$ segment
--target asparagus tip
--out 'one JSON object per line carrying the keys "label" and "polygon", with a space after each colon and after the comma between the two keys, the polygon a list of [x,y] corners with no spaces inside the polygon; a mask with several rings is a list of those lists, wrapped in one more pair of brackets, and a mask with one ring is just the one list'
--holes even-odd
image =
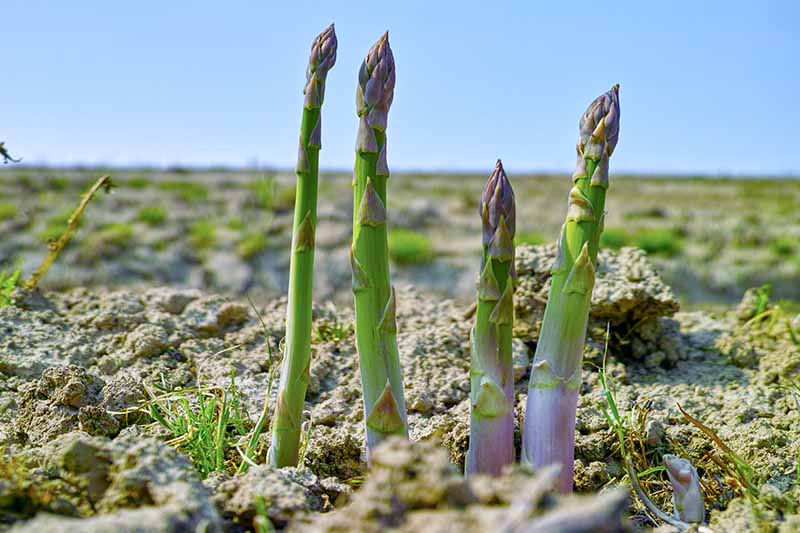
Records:
{"label": "asparagus tip", "polygon": [[483,239],[484,245],[488,245],[499,225],[501,218],[504,218],[511,237],[515,234],[515,200],[514,193],[503,166],[502,161],[498,158],[495,168],[489,178],[485,187],[481,198],[480,215],[483,221]]}
{"label": "asparagus tip", "polygon": [[618,94],[619,92],[620,84],[618,83],[616,83],[612,88],[614,92]]}

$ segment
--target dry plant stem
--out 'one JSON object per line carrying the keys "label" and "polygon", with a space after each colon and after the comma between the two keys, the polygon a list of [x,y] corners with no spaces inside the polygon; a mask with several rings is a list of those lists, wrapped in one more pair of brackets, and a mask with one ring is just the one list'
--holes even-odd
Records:
{"label": "dry plant stem", "polygon": [[100,189],[104,189],[106,193],[110,192],[112,185],[110,176],[101,176],[94,184],[83,196],[78,206],[68,220],[67,228],[63,234],[56,240],[49,244],[49,252],[37,269],[25,283],[24,287],[29,290],[34,290],[43,277],[69,242],[72,236],[77,229],[81,218],[87,206],[94,196]]}
{"label": "dry plant stem", "polygon": [[572,492],[577,398],[581,382],[581,367],[600,236],[603,229],[606,191],[608,187],[608,162],[618,140],[619,116],[618,85],[592,102],[580,121],[580,136],[577,144],[578,160],[569,197],[567,215],[558,242],[558,254],[552,268],[552,282],[531,372],[523,433],[522,459],[538,468],[556,463],[561,465],[560,490],[565,493]]}
{"label": "dry plant stem", "polygon": [[305,96],[298,153],[296,191],[286,326],[286,339],[272,433],[272,440],[269,455],[270,464],[277,467],[297,465],[303,413],[310,369],[310,347],[312,324],[312,301],[315,235],[317,220],[318,165],[321,142],[321,108],[323,103],[326,75],[336,61],[337,42],[333,24],[313,40],[306,77]]}
{"label": "dry plant stem", "polygon": [[354,192],[353,240],[351,251],[351,263],[355,301],[356,339],[361,374],[366,430],[368,462],[372,449],[389,435],[408,435],[402,375],[396,339],[395,294],[390,282],[387,236],[387,182],[389,174],[386,156],[386,124],[395,86],[395,64],[388,40],[388,34],[384,34],[368,53],[360,69],[357,93],[357,112],[359,120],[353,188]]}
{"label": "dry plant stem", "polygon": [[471,387],[470,438],[465,470],[468,475],[478,473],[499,475],[503,467],[514,462],[514,385],[512,355],[513,297],[514,284],[513,275],[515,218],[514,193],[499,159],[482,195],[480,213],[483,225],[483,253],[481,274],[479,278],[475,324],[471,333],[472,345],[470,376]]}

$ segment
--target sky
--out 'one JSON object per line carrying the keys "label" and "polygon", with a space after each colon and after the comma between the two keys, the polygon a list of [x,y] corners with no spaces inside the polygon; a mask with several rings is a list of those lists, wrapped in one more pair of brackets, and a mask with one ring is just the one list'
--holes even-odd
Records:
{"label": "sky", "polygon": [[337,64],[329,74],[323,114],[323,169],[352,169],[356,128],[355,95],[358,67],[373,42],[387,29],[396,60],[397,86],[388,129],[389,165],[394,170],[490,171],[500,157],[509,172],[572,171],[578,120],[589,102],[617,82],[621,85],[621,139],[612,160],[612,172],[759,175],[800,175],[800,32],[796,31],[800,2],[790,1],[605,1],[444,2],[405,0],[347,2],[189,1],[0,0],[2,51],[0,77],[0,138],[28,163],[185,166],[223,165],[292,168],[295,161],[305,72],[311,40],[331,22],[335,22],[339,43]]}

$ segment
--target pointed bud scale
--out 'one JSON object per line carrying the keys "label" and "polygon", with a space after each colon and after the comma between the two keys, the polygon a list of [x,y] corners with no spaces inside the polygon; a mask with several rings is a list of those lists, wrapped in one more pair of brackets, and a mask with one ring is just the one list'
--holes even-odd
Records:
{"label": "pointed bud scale", "polygon": [[317,117],[317,121],[314,128],[311,133],[308,140],[308,144],[309,148],[321,149],[321,115]]}
{"label": "pointed bud scale", "polygon": [[567,215],[566,220],[569,221],[581,222],[586,221],[594,221],[595,217],[594,208],[590,200],[584,194],[576,184],[570,191]]}
{"label": "pointed bud scale", "polygon": [[295,241],[295,247],[294,252],[298,253],[314,249],[315,243],[315,231],[310,211],[307,213],[297,231]]}
{"label": "pointed bud scale", "polygon": [[488,418],[494,418],[503,416],[509,412],[510,406],[503,390],[497,383],[485,375],[481,380],[478,392],[472,406],[473,411],[483,417]]}
{"label": "pointed bud scale", "polygon": [[367,182],[362,199],[359,205],[358,220],[359,224],[369,226],[376,227],[386,223],[386,210],[380,198],[375,190],[371,179],[367,177]]}
{"label": "pointed bud scale", "polygon": [[301,138],[299,143],[296,170],[297,173],[304,173],[308,172],[309,168],[308,158],[304,144],[302,138]]}
{"label": "pointed bud scale", "polygon": [[581,151],[578,155],[577,159],[576,168],[572,176],[573,182],[575,182],[580,179],[585,178],[588,176],[586,165],[586,161]]}
{"label": "pointed bud scale", "polygon": [[487,246],[498,227],[501,217],[505,218],[507,227],[512,239],[515,234],[515,227],[516,217],[514,192],[502,165],[502,161],[498,159],[494,170],[488,180],[481,197],[481,209],[480,213],[483,224],[483,245]]}
{"label": "pointed bud scale", "polygon": [[366,423],[369,428],[380,433],[387,434],[402,433],[405,429],[405,423],[400,414],[399,408],[393,394],[391,385],[387,378],[386,386],[381,394],[374,404],[368,417]]}
{"label": "pointed bud scale", "polygon": [[276,412],[280,412],[285,415],[275,419],[275,423],[274,428],[277,430],[293,430],[298,428],[297,420],[293,419],[293,411],[288,407],[288,403],[286,399],[286,391],[283,391],[278,397],[277,401]]}
{"label": "pointed bud scale", "polygon": [[378,328],[382,332],[393,334],[397,332],[396,319],[396,296],[394,287],[392,286],[390,294],[382,315]]}
{"label": "pointed bud scale", "polygon": [[574,293],[583,295],[590,294],[593,288],[595,280],[595,270],[589,252],[588,243],[585,243],[569,274],[564,284],[562,291],[566,294],[570,294]]}
{"label": "pointed bud scale", "polygon": [[374,130],[368,124],[365,116],[362,116],[359,122],[356,145],[356,151],[360,153],[374,153],[378,152],[378,144]]}
{"label": "pointed bud scale", "polygon": [[603,154],[592,175],[591,182],[590,182],[592,186],[599,186],[606,190],[609,188],[609,158],[608,154]]}
{"label": "pointed bud scale", "polygon": [[557,251],[556,256],[550,271],[554,275],[563,272],[567,267],[565,253],[565,249],[566,245],[565,240],[565,236],[566,224],[562,224],[562,225],[557,242]]}
{"label": "pointed bud scale", "polygon": [[514,311],[513,300],[513,282],[509,279],[503,294],[490,315],[489,320],[492,323],[497,325],[512,324]]}
{"label": "pointed bud scale", "polygon": [[352,291],[355,293],[365,290],[371,287],[368,277],[364,269],[355,256],[354,248],[351,245],[350,252],[350,258],[352,278]]}
{"label": "pointed bud scale", "polygon": [[335,65],[337,49],[337,40],[333,23],[317,37],[312,44],[306,75],[306,85],[304,90],[305,98],[304,104],[307,109],[316,109],[321,107],[324,99],[324,90],[327,73]]}
{"label": "pointed bud scale", "polygon": [[499,301],[501,297],[498,281],[497,280],[492,267],[491,261],[486,261],[478,282],[478,296],[479,300],[488,302],[495,301]]}
{"label": "pointed bud scale", "polygon": [[376,164],[376,175],[380,177],[387,177],[391,174],[388,168],[387,157],[387,142],[385,141],[381,147],[378,156]]}
{"label": "pointed bud scale", "polygon": [[488,245],[487,256],[493,259],[501,261],[513,261],[514,257],[514,242],[513,235],[505,221],[505,217],[501,216],[498,226],[493,236]]}

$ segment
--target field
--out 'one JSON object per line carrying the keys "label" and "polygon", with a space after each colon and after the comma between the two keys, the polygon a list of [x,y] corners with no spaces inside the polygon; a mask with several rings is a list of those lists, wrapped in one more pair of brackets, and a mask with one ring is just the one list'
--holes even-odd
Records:
{"label": "field", "polygon": [[[486,175],[393,174],[389,182],[390,257],[398,298],[398,338],[413,444],[393,440],[375,455],[371,473],[364,462],[364,427],[353,318],[349,249],[352,231],[352,176],[343,172],[320,176],[311,366],[300,468],[277,469],[264,465],[269,437],[254,430],[276,401],[277,368],[284,334],[295,176],[285,172],[175,169],[168,171],[8,167],[0,169],[0,270],[30,276],[62,231],[81,195],[101,174],[111,174],[115,188],[90,202],[77,233],[41,283],[42,292],[7,291],[14,304],[0,307],[0,531],[269,530],[273,527],[307,531],[449,530],[483,531],[504,523],[511,532],[523,524],[576,524],[585,515],[615,531],[623,514],[628,528],[654,528],[653,516],[625,489],[628,479],[612,419],[605,416],[613,397],[641,484],[658,506],[672,514],[671,488],[660,459],[665,452],[690,457],[700,473],[710,527],[715,531],[797,531],[800,527],[800,225],[800,180],[612,175],[584,363],[576,440],[575,497],[551,496],[552,472],[533,475],[515,467],[497,479],[461,477],[469,433],[470,315],[481,251],[481,223],[477,206]],[[517,203],[517,283],[513,342],[517,448],[531,362],[537,343],[558,233],[572,181],[566,175],[511,176]]]}
{"label": "field", "polygon": [[[114,192],[94,200],[77,235],[46,280],[45,287],[179,285],[238,295],[248,293],[274,297],[285,293],[288,282],[288,258],[294,197],[294,174],[247,171],[193,171],[178,169],[171,172],[113,171]],[[776,299],[800,300],[800,180],[614,176],[602,246],[613,249],[631,245],[644,249],[686,308],[736,303],[747,288],[771,283]],[[435,294],[465,300],[472,298],[476,262],[480,252],[480,223],[476,205],[487,176],[475,175],[395,174],[390,184],[392,238],[390,245],[396,280]],[[32,271],[46,253],[46,241],[58,237],[80,196],[103,170],[0,169],[0,269]],[[317,238],[318,255],[315,290],[319,300],[351,301],[348,255],[352,198],[350,174],[332,174],[320,177],[320,221]],[[564,215],[552,206],[565,206],[570,183],[566,176],[512,176],[520,215],[517,244],[540,244],[554,242]]]}

